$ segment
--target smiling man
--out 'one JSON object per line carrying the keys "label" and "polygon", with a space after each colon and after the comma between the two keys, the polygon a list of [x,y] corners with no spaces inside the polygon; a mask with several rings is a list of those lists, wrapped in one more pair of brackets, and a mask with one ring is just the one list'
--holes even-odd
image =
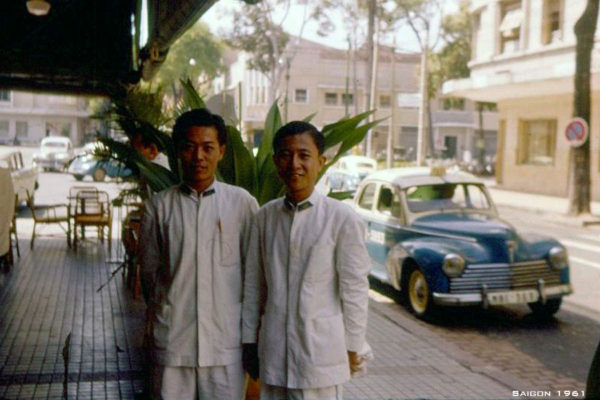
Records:
{"label": "smiling man", "polygon": [[140,235],[138,256],[141,267],[144,295],[148,308],[148,323],[152,338],[153,374],[153,397],[161,399],[214,399],[233,400],[242,398],[244,376],[241,361],[241,315],[243,255],[246,251],[243,238],[249,227],[249,221],[258,207],[254,198],[245,190],[215,180],[215,170],[225,151],[227,132],[222,118],[204,109],[197,109],[182,114],[175,123],[173,134],[183,172],[183,183],[154,195],[146,204]]}
{"label": "smiling man", "polygon": [[367,318],[369,261],[364,242],[364,225],[349,206],[314,191],[319,174],[325,163],[323,134],[311,124],[297,121],[283,126],[276,134],[273,142],[274,158],[278,173],[286,188],[286,197],[269,202],[261,208],[253,220],[248,248],[244,287],[243,320],[244,366],[250,375],[261,379],[261,400],[302,399],[342,399],[342,384],[350,378],[350,372],[358,370],[360,361],[357,354],[367,347],[365,340]]}

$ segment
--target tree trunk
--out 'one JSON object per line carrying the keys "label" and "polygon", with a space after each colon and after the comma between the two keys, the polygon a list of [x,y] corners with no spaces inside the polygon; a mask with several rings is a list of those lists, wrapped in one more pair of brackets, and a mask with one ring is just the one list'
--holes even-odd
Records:
{"label": "tree trunk", "polygon": [[[588,0],[585,10],[575,25],[574,31],[576,38],[576,69],[574,79],[574,105],[573,116],[583,118],[590,127],[591,91],[591,63],[599,6],[599,0]],[[573,215],[590,212],[590,142],[589,138],[584,144],[577,148],[571,148],[569,172],[569,213]]]}

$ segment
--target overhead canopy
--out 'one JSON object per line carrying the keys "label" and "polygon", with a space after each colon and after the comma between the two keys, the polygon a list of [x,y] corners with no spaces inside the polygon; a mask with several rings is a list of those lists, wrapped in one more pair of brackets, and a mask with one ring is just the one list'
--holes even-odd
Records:
{"label": "overhead canopy", "polygon": [[[123,88],[123,84],[138,82],[146,61],[154,64],[153,71],[163,61],[169,46],[206,11],[214,4],[215,0],[147,0],[147,5],[142,8],[142,0],[47,0],[52,7],[46,16],[33,16],[27,11],[26,0],[2,0],[0,4],[0,83],[0,89],[15,89],[72,93],[114,94]],[[142,30],[147,30],[148,38],[146,43],[136,44]],[[141,28],[142,10],[147,10],[148,27]]]}

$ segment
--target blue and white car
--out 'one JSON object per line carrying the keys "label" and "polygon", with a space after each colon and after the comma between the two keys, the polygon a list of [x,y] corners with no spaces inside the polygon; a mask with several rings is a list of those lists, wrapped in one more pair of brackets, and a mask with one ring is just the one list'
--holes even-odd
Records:
{"label": "blue and white car", "polygon": [[372,263],[372,276],[403,292],[407,304],[412,312],[422,318],[429,317],[441,306],[457,306],[478,305],[483,307],[527,303],[535,314],[550,316],[559,310],[563,296],[572,293],[566,248],[553,238],[530,234],[520,234],[508,223],[500,219],[490,196],[483,183],[473,176],[464,172],[446,173],[442,168],[400,168],[380,171],[366,177],[355,195],[354,207],[367,224],[367,246]]}

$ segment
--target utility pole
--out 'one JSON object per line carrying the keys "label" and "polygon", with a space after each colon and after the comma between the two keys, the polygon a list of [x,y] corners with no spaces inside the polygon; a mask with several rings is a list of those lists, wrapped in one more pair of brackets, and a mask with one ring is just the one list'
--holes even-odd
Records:
{"label": "utility pole", "polygon": [[[376,108],[377,76],[378,59],[379,47],[378,43],[379,27],[377,22],[375,28],[373,55],[372,60],[373,60],[372,69],[371,67],[372,72],[370,94],[369,105],[369,109],[372,110]],[[373,133],[371,128],[367,135],[366,157],[372,157],[372,139]],[[369,121],[371,122],[374,120],[374,116],[372,113],[369,117]]]}
{"label": "utility pole", "polygon": [[395,110],[396,103],[395,80],[395,62],[396,40],[394,36],[394,39],[391,54],[391,90],[390,99],[391,113],[389,125],[387,141],[386,164],[386,168],[392,168],[393,159],[394,143]]}
{"label": "utility pole", "polygon": [[290,70],[290,65],[291,61],[289,57],[285,57],[286,67],[286,71],[285,80],[286,82],[285,91],[284,106],[285,104],[284,118],[284,122],[287,123],[288,121],[289,96],[289,92]]}
{"label": "utility pole", "polygon": [[350,62],[352,47],[351,42],[350,35],[347,36],[348,45],[346,65],[346,73],[345,88],[345,92],[343,100],[345,109],[345,116],[348,117],[349,115],[349,91],[350,69]]}
{"label": "utility pole", "polygon": [[373,75],[372,68],[373,63],[374,41],[376,10],[376,0],[368,0],[368,17],[367,40],[367,61],[365,71],[364,98],[364,103],[365,111],[369,109],[370,97],[371,80]]}
{"label": "utility pole", "polygon": [[[583,118],[590,127],[591,93],[591,69],[592,53],[599,9],[599,0],[588,0],[584,11],[576,23],[574,29],[576,40],[576,62],[574,80],[574,97],[573,116]],[[570,152],[569,173],[569,187],[568,191],[569,203],[569,214],[576,215],[590,212],[591,195],[590,190],[590,141],[589,136],[585,143],[576,148],[572,148]]]}
{"label": "utility pole", "polygon": [[421,103],[419,111],[418,133],[417,150],[417,166],[424,166],[426,162],[426,154],[428,146],[426,121],[427,111],[427,100],[428,94],[427,81],[428,79],[427,74],[428,70],[427,65],[428,61],[429,35],[429,25],[427,24],[425,31],[425,37],[422,49],[420,79],[421,77]]}

